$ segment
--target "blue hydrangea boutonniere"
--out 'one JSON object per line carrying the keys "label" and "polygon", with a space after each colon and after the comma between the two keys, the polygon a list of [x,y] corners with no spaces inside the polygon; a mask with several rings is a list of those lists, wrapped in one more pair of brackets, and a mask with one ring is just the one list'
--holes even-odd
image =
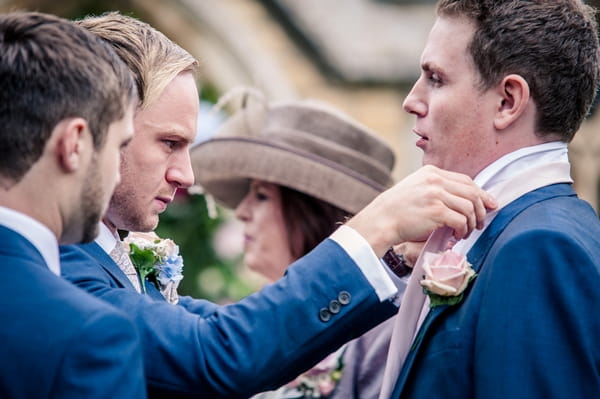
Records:
{"label": "blue hydrangea boutonniere", "polygon": [[432,253],[428,252],[423,254],[424,258],[423,267],[425,274],[420,282],[425,294],[429,295],[431,308],[442,305],[456,305],[462,301],[464,291],[470,283],[477,275],[467,260],[465,255],[454,252],[452,250],[448,250],[440,253]]}
{"label": "blue hydrangea boutonniere", "polygon": [[142,289],[143,293],[146,294],[146,281],[156,284],[155,285],[170,303],[178,303],[178,298],[176,290],[183,277],[182,271],[183,267],[183,260],[179,253],[179,247],[170,239],[162,239],[154,233],[144,233],[132,232],[125,238],[124,242],[128,246],[130,259],[140,276]]}

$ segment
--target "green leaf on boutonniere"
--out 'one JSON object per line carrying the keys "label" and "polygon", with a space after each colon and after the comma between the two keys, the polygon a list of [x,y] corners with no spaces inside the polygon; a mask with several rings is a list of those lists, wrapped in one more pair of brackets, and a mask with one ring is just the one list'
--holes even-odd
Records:
{"label": "green leaf on boutonniere", "polygon": [[136,245],[130,242],[130,251],[129,255],[132,262],[135,268],[140,276],[141,284],[143,293],[146,294],[146,289],[145,285],[146,277],[156,274],[155,264],[156,260],[155,256],[152,250],[148,249],[142,250]]}
{"label": "green leaf on boutonniere", "polygon": [[443,296],[433,293],[426,289],[423,289],[423,292],[428,295],[430,299],[429,307],[432,308],[443,305],[453,306],[461,302],[463,298],[463,294],[462,293],[457,296]]}

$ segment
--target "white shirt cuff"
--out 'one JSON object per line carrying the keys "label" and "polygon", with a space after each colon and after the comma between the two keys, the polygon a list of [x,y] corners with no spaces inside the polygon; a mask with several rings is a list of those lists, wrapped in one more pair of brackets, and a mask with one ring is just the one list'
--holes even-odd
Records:
{"label": "white shirt cuff", "polygon": [[376,255],[367,241],[354,229],[343,224],[329,237],[341,246],[356,264],[375,291],[381,302],[393,298],[398,294],[398,289],[388,274],[385,267]]}

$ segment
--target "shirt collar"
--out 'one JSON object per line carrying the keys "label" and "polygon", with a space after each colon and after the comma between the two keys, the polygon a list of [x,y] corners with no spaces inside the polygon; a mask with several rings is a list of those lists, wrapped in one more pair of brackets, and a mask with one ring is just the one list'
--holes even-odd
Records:
{"label": "shirt collar", "polygon": [[[509,180],[519,174],[531,168],[556,162],[562,162],[569,163],[568,156],[568,147],[567,143],[561,142],[550,142],[519,149],[500,158],[481,171],[474,179],[474,183],[486,190],[504,181]],[[453,251],[460,253],[466,254],[487,227],[492,221],[496,214],[496,211],[488,214],[485,220],[485,227],[481,230],[474,230],[468,238],[461,240],[453,247]],[[573,181],[568,174],[565,176],[556,176],[556,181]]]}
{"label": "shirt collar", "polygon": [[523,148],[505,155],[492,163],[481,171],[474,179],[475,184],[485,189],[487,189],[506,180],[527,169],[540,165],[553,162],[569,162],[568,157],[568,145],[564,142],[549,142],[541,144]]}
{"label": "shirt collar", "polygon": [[108,255],[113,250],[118,241],[117,236],[111,232],[109,228],[101,221],[99,224],[99,233],[95,241]]}
{"label": "shirt collar", "polygon": [[40,253],[48,268],[56,275],[60,275],[60,262],[59,257],[58,242],[56,237],[48,227],[36,220],[20,212],[4,207],[0,207],[0,224],[18,233],[27,239]]}

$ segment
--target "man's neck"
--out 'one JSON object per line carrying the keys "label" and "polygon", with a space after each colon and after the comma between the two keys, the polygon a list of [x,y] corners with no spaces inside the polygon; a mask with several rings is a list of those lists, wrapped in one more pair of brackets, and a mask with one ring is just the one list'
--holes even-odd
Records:
{"label": "man's neck", "polygon": [[20,185],[15,185],[9,190],[0,192],[0,206],[13,210],[29,217],[40,223],[50,230],[56,239],[60,238],[62,234],[62,220],[56,211],[58,207],[52,206],[53,202],[48,197],[44,197],[45,201],[38,201],[35,199],[40,198],[40,192],[36,193],[30,190],[22,190]]}

